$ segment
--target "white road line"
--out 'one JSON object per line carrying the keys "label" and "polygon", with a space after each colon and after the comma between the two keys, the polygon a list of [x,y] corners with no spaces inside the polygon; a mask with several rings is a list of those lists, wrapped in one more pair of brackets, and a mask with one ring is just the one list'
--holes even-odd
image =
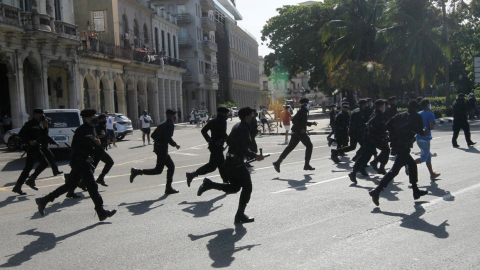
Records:
{"label": "white road line", "polygon": [[336,181],[342,179],[348,178],[348,176],[342,176],[344,177],[340,177],[332,179],[326,180],[319,182],[307,185],[303,185],[295,187],[291,187],[283,190],[275,191],[277,192],[272,192],[272,194],[277,194],[282,193],[299,189],[303,188],[307,188],[309,187],[318,185],[330,182]]}
{"label": "white road line", "polygon": [[198,154],[187,153],[179,152],[173,152],[170,154],[174,154],[188,156],[198,156]]}
{"label": "white road line", "polygon": [[474,190],[480,188],[480,184],[476,184],[476,185],[471,186],[448,194],[440,198],[435,199],[425,204],[422,204],[422,207],[425,208],[430,207],[434,205],[438,204],[445,201],[449,201],[452,198],[456,197],[460,195]]}

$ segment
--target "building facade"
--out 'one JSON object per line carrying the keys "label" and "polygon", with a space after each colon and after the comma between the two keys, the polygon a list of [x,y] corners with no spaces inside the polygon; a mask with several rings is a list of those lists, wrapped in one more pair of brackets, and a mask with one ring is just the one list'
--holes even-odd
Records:
{"label": "building facade", "polygon": [[19,128],[27,121],[32,114],[34,108],[78,108],[80,104],[78,59],[76,51],[79,43],[77,32],[77,27],[74,22],[73,0],[60,1],[56,0],[3,0],[0,4],[0,109],[2,115],[11,115],[13,128]]}

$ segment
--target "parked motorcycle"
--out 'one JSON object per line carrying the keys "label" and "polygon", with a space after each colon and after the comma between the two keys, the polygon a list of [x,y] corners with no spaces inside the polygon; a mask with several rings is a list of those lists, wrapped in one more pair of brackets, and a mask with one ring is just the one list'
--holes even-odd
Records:
{"label": "parked motorcycle", "polygon": [[11,151],[15,151],[23,147],[23,143],[24,144],[22,140],[18,134],[13,134],[9,139],[7,145],[8,150]]}

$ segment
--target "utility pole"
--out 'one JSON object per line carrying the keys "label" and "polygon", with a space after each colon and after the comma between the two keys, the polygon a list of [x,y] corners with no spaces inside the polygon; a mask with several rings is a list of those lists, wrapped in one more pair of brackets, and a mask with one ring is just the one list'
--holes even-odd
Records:
{"label": "utility pole", "polygon": [[[445,65],[444,69],[445,75],[446,97],[446,105],[447,107],[451,105],[450,94],[450,88],[449,67],[449,58],[445,59]],[[447,0],[441,0],[443,15],[443,38],[446,46],[447,45],[448,47],[448,35],[447,20],[447,16],[445,2]]]}

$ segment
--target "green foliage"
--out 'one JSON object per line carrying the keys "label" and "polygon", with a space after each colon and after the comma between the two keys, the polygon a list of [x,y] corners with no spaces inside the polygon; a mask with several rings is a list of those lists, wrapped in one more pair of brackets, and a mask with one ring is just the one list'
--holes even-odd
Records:
{"label": "green foliage", "polygon": [[236,107],[236,103],[232,101],[225,101],[225,102],[218,105],[220,107],[224,107],[228,108],[232,107]]}

